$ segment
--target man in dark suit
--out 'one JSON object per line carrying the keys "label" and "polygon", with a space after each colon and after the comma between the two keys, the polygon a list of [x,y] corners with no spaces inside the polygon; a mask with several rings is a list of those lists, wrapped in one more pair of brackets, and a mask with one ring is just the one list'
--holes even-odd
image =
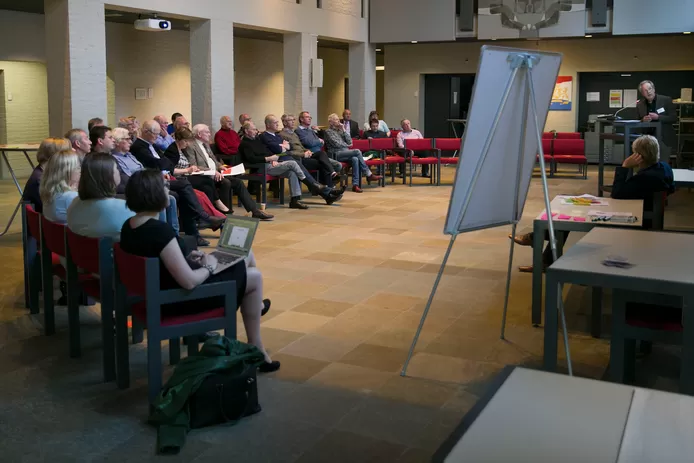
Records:
{"label": "man in dark suit", "polygon": [[[656,94],[654,84],[650,81],[646,80],[639,85],[639,89],[642,96],[636,107],[639,120],[646,122],[660,122],[662,139],[661,150],[661,161],[668,162],[672,148],[677,148],[676,135],[673,125],[677,120],[676,110],[670,97]],[[681,165],[678,153],[678,165]]]}
{"label": "man in dark suit", "polygon": [[343,117],[340,121],[343,125],[347,133],[349,133],[352,139],[359,139],[360,135],[359,124],[351,119],[351,110],[345,109],[343,112]]}
{"label": "man in dark suit", "polygon": [[206,246],[211,243],[201,237],[197,227],[217,229],[224,223],[224,218],[212,217],[204,211],[200,205],[189,181],[184,178],[174,178],[173,174],[175,166],[172,162],[157,151],[153,144],[159,137],[161,130],[160,124],[154,120],[143,123],[141,134],[132,145],[130,152],[144,167],[168,173],[170,183],[169,187],[171,192],[176,194],[180,208],[181,221],[180,219],[181,228],[186,235],[195,236],[199,246]]}

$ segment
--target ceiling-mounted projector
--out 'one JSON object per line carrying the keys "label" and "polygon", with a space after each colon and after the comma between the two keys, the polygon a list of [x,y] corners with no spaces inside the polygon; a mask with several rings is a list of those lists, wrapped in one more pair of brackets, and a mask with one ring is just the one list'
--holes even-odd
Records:
{"label": "ceiling-mounted projector", "polygon": [[154,18],[150,19],[139,19],[134,22],[135,29],[145,31],[167,31],[171,30],[171,23],[170,21]]}

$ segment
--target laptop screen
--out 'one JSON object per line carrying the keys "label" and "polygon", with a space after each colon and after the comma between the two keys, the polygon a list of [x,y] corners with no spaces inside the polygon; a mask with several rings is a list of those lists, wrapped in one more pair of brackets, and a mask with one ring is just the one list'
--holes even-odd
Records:
{"label": "laptop screen", "polygon": [[240,217],[227,217],[220,238],[218,245],[219,249],[239,254],[248,255],[258,226],[259,219]]}

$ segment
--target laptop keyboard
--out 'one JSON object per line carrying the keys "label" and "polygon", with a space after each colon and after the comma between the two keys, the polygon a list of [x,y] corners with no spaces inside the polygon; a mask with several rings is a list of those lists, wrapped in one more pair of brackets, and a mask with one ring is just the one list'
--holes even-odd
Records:
{"label": "laptop keyboard", "polygon": [[217,259],[219,264],[228,264],[233,262],[239,259],[241,257],[229,254],[218,252],[212,252],[211,254]]}

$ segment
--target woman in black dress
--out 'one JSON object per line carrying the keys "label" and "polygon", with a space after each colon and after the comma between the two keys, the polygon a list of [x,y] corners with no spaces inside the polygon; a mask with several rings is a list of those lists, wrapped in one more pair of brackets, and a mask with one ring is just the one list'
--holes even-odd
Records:
{"label": "woman in black dress", "polygon": [[192,131],[186,127],[182,127],[175,131],[174,137],[175,141],[164,151],[164,156],[175,166],[173,174],[176,177],[185,175],[193,187],[195,189],[204,193],[218,210],[225,214],[230,213],[229,209],[220,199],[215,182],[214,177],[206,175],[189,175],[201,170],[197,166],[191,165],[183,151],[187,149],[190,143],[194,143],[195,139]]}
{"label": "woman in black dress", "polygon": [[[281,363],[272,360],[264,348],[260,335],[260,318],[269,306],[269,300],[263,301],[263,281],[261,272],[254,266],[241,262],[217,274],[213,274],[217,266],[217,261],[215,257],[199,251],[188,252],[184,243],[169,224],[158,220],[160,211],[166,207],[168,202],[168,192],[160,172],[153,170],[142,170],[133,174],[126,187],[126,204],[136,215],[125,222],[122,228],[120,245],[125,252],[144,257],[159,257],[160,264],[161,288],[166,289],[181,287],[189,290],[207,282],[235,281],[237,290],[237,301],[239,301],[244,324],[249,343],[259,348],[264,354],[266,363],[258,369],[262,372],[269,372],[278,370]],[[223,306],[223,297],[217,297],[196,301],[170,304],[163,307],[163,311],[181,313],[199,311]]]}

